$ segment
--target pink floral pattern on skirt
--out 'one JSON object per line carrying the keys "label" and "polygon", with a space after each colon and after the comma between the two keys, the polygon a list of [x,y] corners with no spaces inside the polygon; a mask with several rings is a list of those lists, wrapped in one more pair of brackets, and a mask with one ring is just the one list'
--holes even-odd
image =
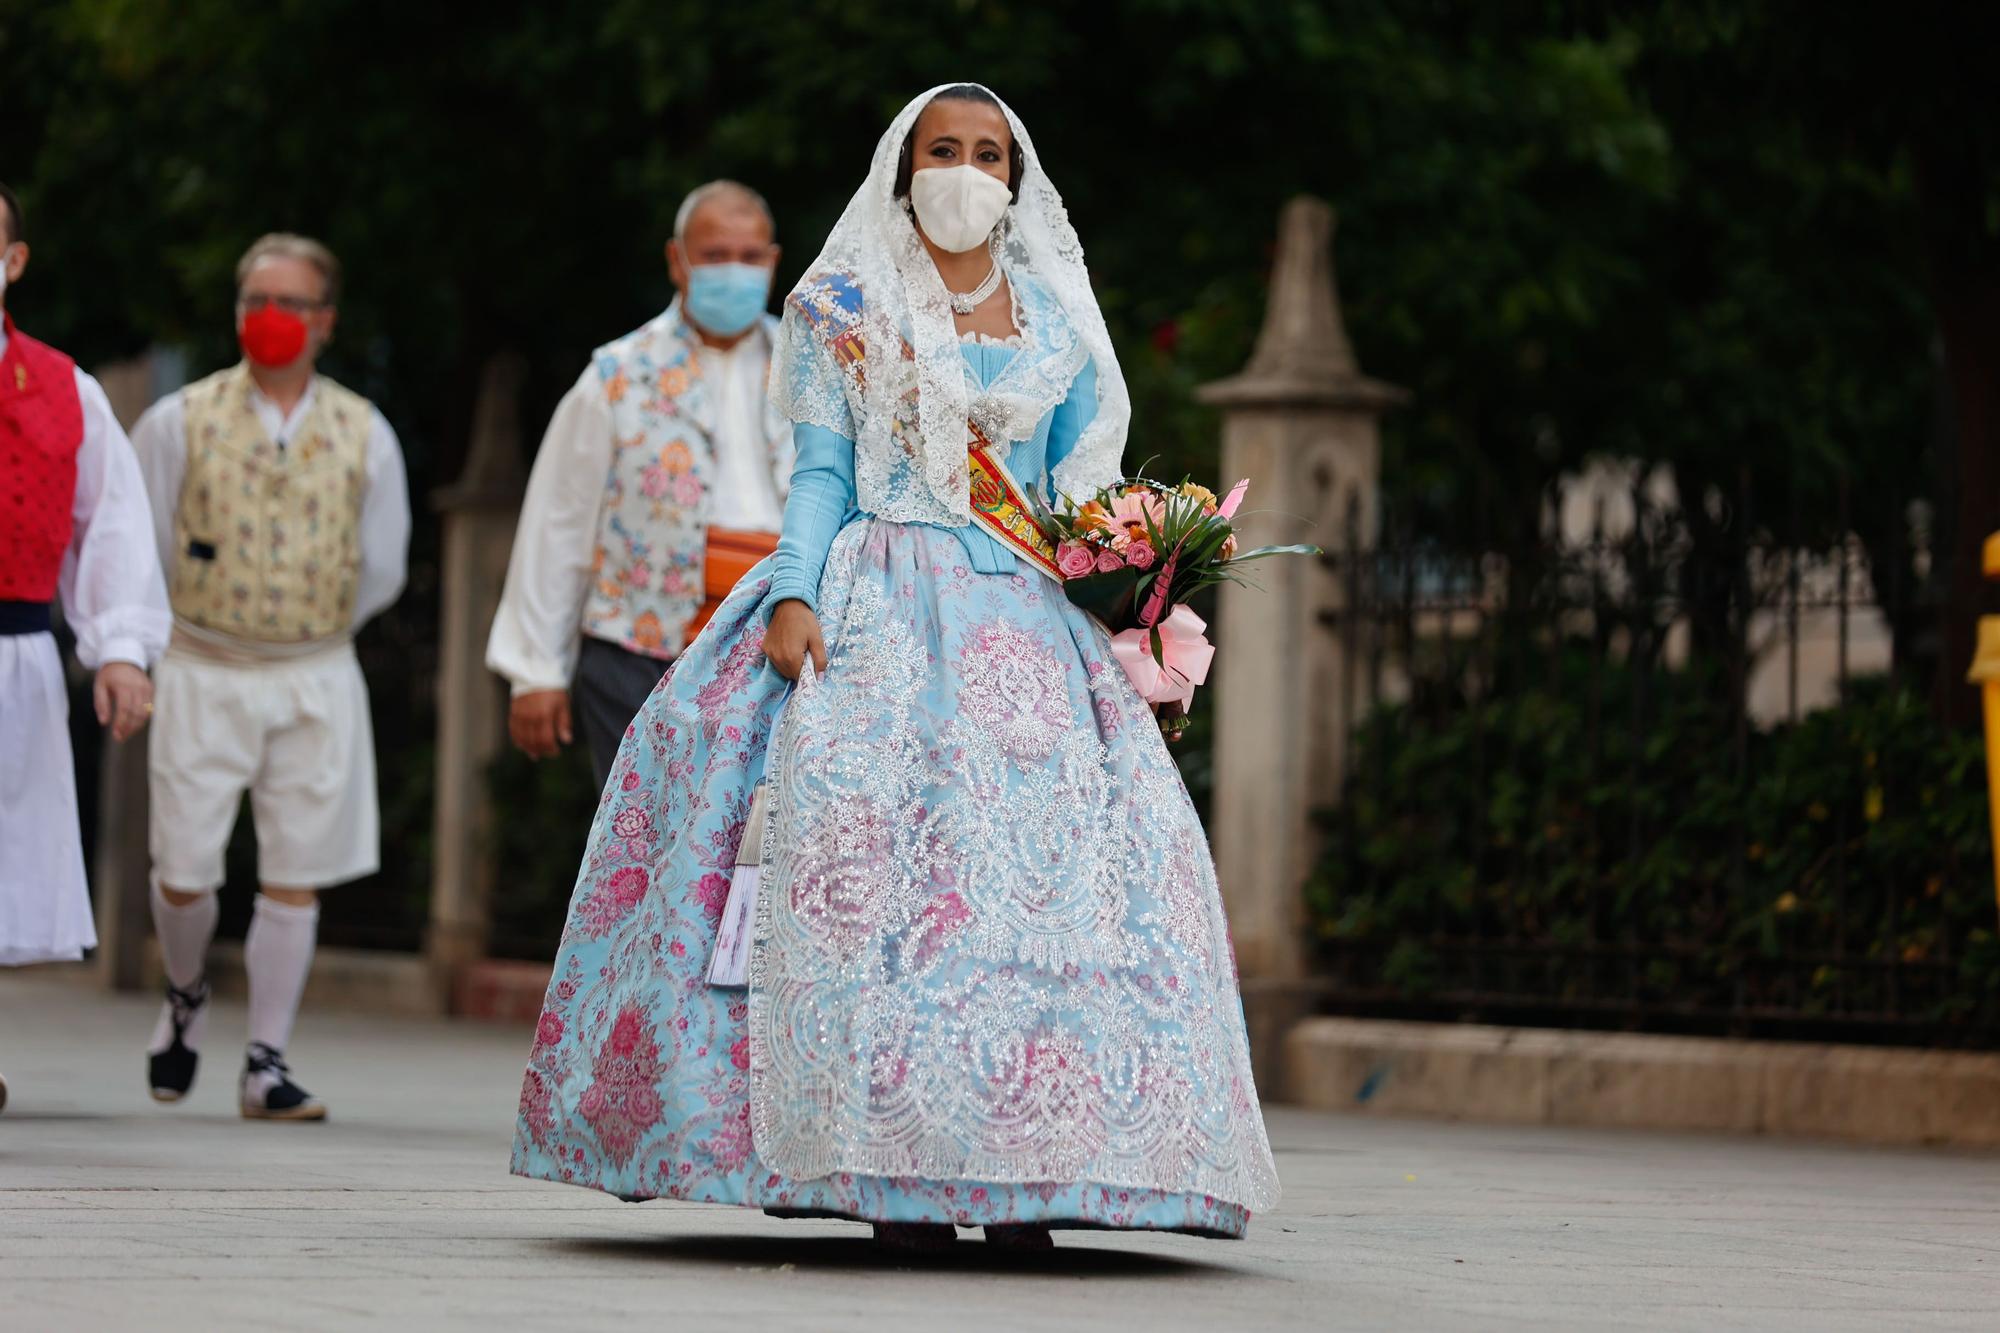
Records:
{"label": "pink floral pattern on skirt", "polygon": [[[759,1154],[750,1101],[755,1052],[745,991],[710,988],[704,981],[717,919],[772,730],[789,688],[761,657],[766,571],[754,570],[666,675],[630,729],[600,806],[524,1077],[513,1159],[516,1174],[597,1188],[626,1199],[670,1198],[761,1207],[778,1213],[972,1225],[1019,1222],[1242,1235],[1250,1215],[1243,1201],[1201,1191],[1134,1188],[1103,1180],[1005,1182],[837,1171],[802,1181],[772,1168]],[[974,927],[969,900],[942,860],[908,936],[911,966],[943,966]],[[1061,1033],[1024,1055],[1022,1095],[1057,1095],[1077,1061]],[[856,826],[849,848],[864,857],[893,832]],[[870,1074],[882,1086],[912,1077],[913,1070],[892,1061]],[[978,574],[956,580],[962,589],[1015,581]],[[1031,727],[1009,744],[1032,754],[1039,742]]]}

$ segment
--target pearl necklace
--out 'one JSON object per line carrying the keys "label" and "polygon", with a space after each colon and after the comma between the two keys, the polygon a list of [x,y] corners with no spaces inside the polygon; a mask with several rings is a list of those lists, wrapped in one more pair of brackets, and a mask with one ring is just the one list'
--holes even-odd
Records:
{"label": "pearl necklace", "polygon": [[957,315],[964,316],[970,315],[997,291],[1002,274],[998,260],[997,247],[989,240],[989,253],[991,265],[985,279],[972,291],[965,293],[946,291],[952,308]]}

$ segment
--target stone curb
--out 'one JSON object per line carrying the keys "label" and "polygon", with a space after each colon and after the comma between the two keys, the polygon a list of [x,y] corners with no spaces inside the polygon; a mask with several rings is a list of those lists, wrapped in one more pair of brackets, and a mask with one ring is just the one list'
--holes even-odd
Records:
{"label": "stone curb", "polygon": [[1310,1108],[1387,1116],[1411,1115],[1494,1122],[1782,1135],[1889,1144],[2000,1148],[2000,1054],[1619,1034],[1317,1017],[1297,1023],[1283,1042],[1284,1099]]}
{"label": "stone curb", "polygon": [[[448,1010],[426,959],[421,954],[333,947],[317,949],[302,1001],[302,1008],[402,1016],[437,1016]],[[208,975],[216,994],[232,999],[242,998],[247,992],[240,941],[217,941],[210,949]],[[142,973],[147,990],[158,990],[165,979],[156,939],[147,939],[143,952]]]}
{"label": "stone curb", "polygon": [[486,959],[474,963],[463,969],[454,986],[451,1011],[455,1017],[502,1023],[531,1024],[539,1018],[553,969],[547,963]]}
{"label": "stone curb", "polygon": [[[451,1016],[509,1024],[532,1024],[540,1013],[551,970],[549,964],[483,958],[465,967],[449,987],[441,986],[429,961],[422,954],[332,947],[317,949],[303,1000],[304,1007],[401,1016]],[[217,941],[210,953],[209,977],[218,995],[239,999],[246,994],[241,941]],[[156,939],[149,939],[143,949],[142,974],[146,989],[158,990],[164,978]]]}

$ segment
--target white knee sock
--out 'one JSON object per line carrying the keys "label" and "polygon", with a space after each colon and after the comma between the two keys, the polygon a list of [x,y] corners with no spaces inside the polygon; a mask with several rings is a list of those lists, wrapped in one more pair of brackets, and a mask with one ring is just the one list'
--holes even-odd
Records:
{"label": "white knee sock", "polygon": [[319,911],[317,903],[304,907],[285,904],[260,893],[256,898],[252,924],[245,938],[244,957],[249,986],[249,1040],[282,1052],[287,1045],[313,957]]}
{"label": "white knee sock", "polygon": [[[186,989],[194,986],[204,975],[207,952],[216,928],[219,911],[215,893],[203,893],[191,903],[178,906],[167,901],[157,883],[151,889],[152,914],[166,976],[175,987]],[[164,1051],[172,1039],[172,1005],[164,1004],[149,1046],[150,1052]],[[194,1016],[183,1038],[188,1048],[198,1050],[206,1027],[208,1006],[204,1005]]]}

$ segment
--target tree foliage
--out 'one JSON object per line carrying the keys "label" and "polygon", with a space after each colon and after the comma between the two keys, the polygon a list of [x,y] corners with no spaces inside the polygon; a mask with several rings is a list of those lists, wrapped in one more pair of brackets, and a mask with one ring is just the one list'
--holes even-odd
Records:
{"label": "tree foliage", "polygon": [[[1950,432],[1979,422],[1945,386],[1938,311],[1974,291],[1963,326],[2000,336],[2000,290],[1987,273],[1996,227],[1990,80],[1978,64],[1995,6],[1777,0],[1533,0],[1480,6],[1436,0],[1099,0],[1087,5],[989,0],[604,0],[584,8],[499,0],[473,9],[360,0],[0,0],[0,173],[25,194],[37,263],[8,301],[26,325],[92,361],[160,342],[188,346],[195,372],[227,359],[231,263],[250,238],[277,227],[322,235],[348,262],[349,290],[330,370],[381,401],[404,438],[418,495],[457,472],[481,366],[503,348],[527,357],[529,436],[594,346],[654,314],[670,296],[660,250],[683,192],[717,174],[751,181],[777,209],[786,283],[810,261],[894,109],[925,85],[974,77],[995,86],[1024,116],[1083,237],[1136,402],[1131,454],[1170,474],[1212,472],[1216,423],[1190,390],[1243,365],[1260,316],[1275,213],[1288,196],[1312,191],[1339,208],[1338,266],[1350,332],[1368,371],[1414,391],[1385,434],[1395,502],[1429,533],[1463,544],[1530,541],[1547,481],[1596,453],[1631,454],[1671,466],[1714,568],[1728,567],[1753,522],[1791,541],[1829,539],[1844,477],[1854,525],[1880,561],[1902,561],[1910,502],[1944,505],[1962,534],[1999,514],[1955,503],[1969,458]],[[400,635],[417,643],[433,624],[420,568]]]}
{"label": "tree foliage", "polygon": [[466,10],[363,1],[3,3],[0,67],[11,100],[6,172],[30,195],[43,263],[18,298],[50,334],[94,358],[159,339],[192,344],[205,364],[225,356],[230,262],[253,235],[280,225],[324,234],[350,263],[342,368],[389,401],[432,474],[456,461],[476,370],[497,347],[528,352],[546,402],[593,344],[639,322],[669,295],[658,251],[684,189],[722,172],[755,182],[778,206],[790,277],[810,259],[895,106],[926,83],[971,76],[993,83],[1021,109],[1070,204],[1141,397],[1136,436],[1176,454],[1196,448],[1213,423],[1183,404],[1190,384],[1240,365],[1255,327],[1274,211],[1288,195],[1312,190],[1342,209],[1340,260],[1349,321],[1368,368],[1416,390],[1415,408],[1391,428],[1397,463],[1443,521],[1470,523],[1594,451],[1669,459],[1699,488],[1747,463],[1768,474],[1772,494],[1803,478],[1810,514],[1828,507],[1824,478],[1844,467],[1870,487],[1892,460],[1907,492],[1930,436],[1933,363],[1908,162],[1888,139],[1829,145],[1773,57],[1784,5],[1502,5],[1125,0],[1087,6],[743,0],[724,11],[683,0],[611,0],[578,12],[514,1]]}

